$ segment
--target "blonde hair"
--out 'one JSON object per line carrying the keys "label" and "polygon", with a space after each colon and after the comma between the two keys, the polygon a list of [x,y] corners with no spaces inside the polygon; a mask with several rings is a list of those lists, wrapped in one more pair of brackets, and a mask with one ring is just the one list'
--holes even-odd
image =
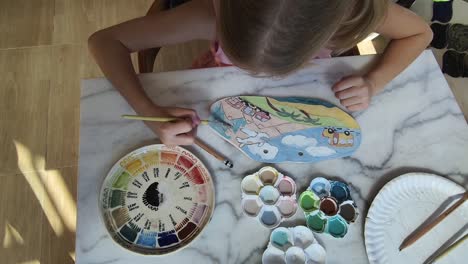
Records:
{"label": "blonde hair", "polygon": [[297,69],[304,64],[316,53],[324,47],[332,49],[336,54],[350,49],[376,29],[385,16],[388,5],[388,0],[220,0],[218,20],[219,30],[219,37],[223,50],[233,63],[255,74],[262,73],[269,75],[284,75]]}

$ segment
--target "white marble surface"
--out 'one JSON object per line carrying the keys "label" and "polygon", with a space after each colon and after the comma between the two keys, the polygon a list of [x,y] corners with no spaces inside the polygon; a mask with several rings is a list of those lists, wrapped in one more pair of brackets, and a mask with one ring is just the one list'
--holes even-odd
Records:
{"label": "white marble surface", "polygon": [[[419,171],[437,173],[468,187],[468,126],[431,52],[426,50],[412,65],[389,84],[383,92],[374,98],[368,110],[354,114],[362,128],[363,141],[356,153],[351,157],[312,164],[283,164],[276,167],[296,180],[301,192],[316,175],[339,178],[351,184],[353,198],[357,201],[362,214],[344,239],[333,239],[326,235],[317,236],[328,252],[328,263],[367,263],[363,235],[363,225],[368,206],[379,189],[391,179],[407,172]],[[213,175],[216,192],[216,206],[212,220],[198,239],[188,247],[174,254],[162,257],[141,256],[130,253],[114,243],[106,232],[98,211],[98,190],[103,179],[114,162],[130,151],[146,144],[157,142],[154,135],[140,122],[120,119],[120,115],[134,113],[124,100],[105,79],[84,80],[82,86],[79,178],[78,185],[78,222],[76,252],[76,263],[261,263],[261,255],[267,244],[270,231],[240,212],[240,182],[243,176],[259,168],[262,164],[250,160],[206,127],[199,128],[199,136],[231,159],[236,166],[231,170],[196,147],[188,147],[204,161]],[[161,104],[196,108],[202,118],[207,117],[209,104],[219,98],[231,95],[254,94],[288,96],[304,96],[322,98],[338,105],[329,87],[342,76],[358,72],[368,65],[373,57],[349,57],[315,61],[316,64],[284,79],[271,80],[250,77],[231,67],[141,75],[141,82],[153,100]],[[282,224],[288,226],[305,223],[299,212],[295,218]]]}

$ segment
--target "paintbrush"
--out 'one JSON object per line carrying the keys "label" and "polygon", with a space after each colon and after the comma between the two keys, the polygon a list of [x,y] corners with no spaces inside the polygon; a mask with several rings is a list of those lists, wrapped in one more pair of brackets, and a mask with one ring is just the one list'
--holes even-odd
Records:
{"label": "paintbrush", "polygon": [[400,251],[404,249],[409,246],[415,242],[429,231],[443,220],[456,209],[465,202],[468,198],[468,192],[465,192],[462,198],[461,198],[454,204],[435,219],[425,227],[419,231],[415,233],[413,233],[405,239],[402,243],[399,248]]}
{"label": "paintbrush", "polygon": [[215,150],[197,138],[196,137],[194,143],[201,148],[211,155],[215,158],[223,162],[224,165],[229,168],[233,168],[233,163],[229,160],[224,157]]}
{"label": "paintbrush", "polygon": [[432,256],[427,259],[424,263],[425,264],[436,262],[448,254],[454,249],[460,245],[464,242],[465,242],[468,237],[468,234],[466,234],[461,238],[457,240],[457,241],[452,244],[448,246],[448,245],[443,246],[436,251]]}
{"label": "paintbrush", "polygon": [[[173,117],[150,117],[134,115],[122,115],[121,117],[125,119],[138,120],[146,121],[161,122],[170,122],[175,121],[182,120],[185,118]],[[232,125],[228,123],[223,120],[201,120],[201,124],[204,125],[208,125],[212,122],[216,123],[220,123],[227,126],[232,127]]]}

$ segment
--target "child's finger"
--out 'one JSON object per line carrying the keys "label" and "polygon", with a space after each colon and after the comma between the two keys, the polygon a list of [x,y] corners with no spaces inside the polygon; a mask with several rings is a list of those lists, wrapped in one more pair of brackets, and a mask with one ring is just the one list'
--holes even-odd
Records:
{"label": "child's finger", "polygon": [[190,117],[192,120],[193,125],[198,125],[201,121],[197,113],[193,109],[181,108],[175,108],[170,111],[170,114],[176,117]]}
{"label": "child's finger", "polygon": [[364,84],[363,78],[359,76],[347,76],[349,77],[345,77],[333,85],[332,89],[334,92],[338,92],[353,86],[359,86],[363,84]]}
{"label": "child's finger", "polygon": [[194,142],[195,137],[193,135],[186,133],[188,134],[183,134],[179,135],[176,137],[176,141],[178,145],[192,145]]}
{"label": "child's finger", "polygon": [[345,99],[360,95],[362,95],[363,91],[362,87],[358,87],[354,86],[354,87],[349,88],[335,93],[335,96],[339,99]]}
{"label": "child's finger", "polygon": [[358,111],[366,109],[369,106],[368,103],[361,103],[359,104],[352,105],[346,108],[350,111]]}
{"label": "child's finger", "polygon": [[365,97],[359,97],[355,96],[350,98],[340,100],[340,103],[344,106],[349,106],[361,103],[367,100]]}
{"label": "child's finger", "polygon": [[191,120],[179,120],[179,121],[168,123],[161,125],[161,132],[165,134],[176,135],[185,133],[189,132],[193,129]]}

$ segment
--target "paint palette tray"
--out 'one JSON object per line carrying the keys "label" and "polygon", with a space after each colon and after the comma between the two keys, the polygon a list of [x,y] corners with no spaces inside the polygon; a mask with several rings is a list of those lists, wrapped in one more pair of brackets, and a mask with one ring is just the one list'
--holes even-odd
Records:
{"label": "paint palette tray", "polygon": [[291,228],[279,227],[273,230],[270,236],[270,240],[267,248],[264,252],[262,258],[262,264],[283,263],[289,264],[306,263],[322,264],[326,263],[326,251],[315,239],[312,231],[304,226],[298,226]]}
{"label": "paint palette tray", "polygon": [[182,248],[192,242],[201,232],[210,220],[214,209],[214,187],[210,174],[201,161],[188,151],[180,147],[170,147],[163,145],[151,145],[136,150],[126,155],[113,166],[102,184],[99,203],[102,218],[109,233],[113,240],[123,247],[133,252],[149,255],[160,255],[170,253]]}
{"label": "paint palette tray", "polygon": [[349,188],[346,183],[338,181],[330,181],[322,177],[318,177],[312,180],[307,190],[302,193],[299,198],[299,206],[304,210],[307,226],[313,231],[319,233],[327,233],[337,238],[341,238],[345,236],[348,230],[349,225],[357,219],[358,215],[358,211],[355,202],[351,199]]}
{"label": "paint palette tray", "polygon": [[285,176],[272,167],[264,167],[255,173],[247,176],[241,181],[242,201],[242,209],[245,214],[251,217],[256,217],[261,224],[268,228],[275,228],[285,219],[293,216],[297,212],[296,189],[296,184],[292,178]]}

